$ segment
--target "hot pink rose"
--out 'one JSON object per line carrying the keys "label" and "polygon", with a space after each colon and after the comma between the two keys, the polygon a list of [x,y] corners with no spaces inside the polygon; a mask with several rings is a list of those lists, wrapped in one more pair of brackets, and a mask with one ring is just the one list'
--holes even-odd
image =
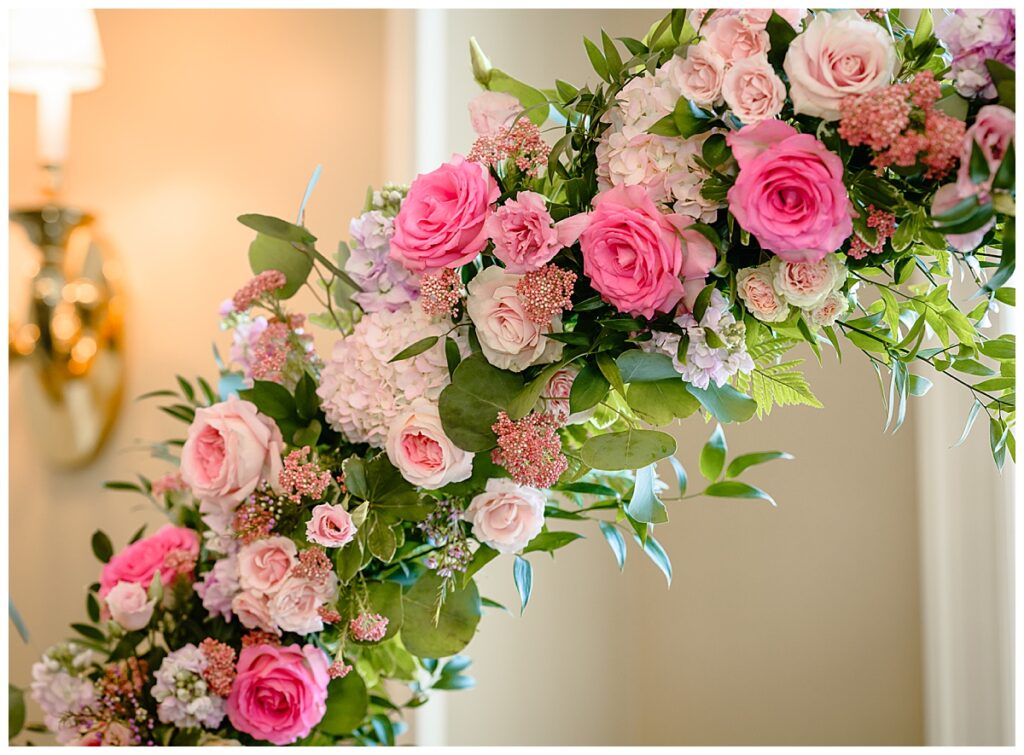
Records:
{"label": "hot pink rose", "polygon": [[112,619],[125,629],[129,631],[137,631],[146,627],[152,617],[155,606],[155,600],[147,600],[147,589],[140,584],[122,581],[117,583],[107,594],[105,599]]}
{"label": "hot pink rose", "polygon": [[670,312],[683,295],[683,279],[703,279],[715,264],[716,253],[712,245],[700,234],[687,228],[690,218],[660,213],[641,186],[620,186],[601,193],[595,198],[587,227],[580,236],[585,273],[601,296],[622,312],[650,317],[656,312]]}
{"label": "hot pink rose", "polygon": [[727,64],[769,51],[769,38],[767,32],[749,25],[738,15],[721,16],[717,15],[703,25],[702,33],[710,47],[720,54]]}
{"label": "hot pink rose", "polygon": [[191,572],[199,555],[199,538],[194,530],[168,524],[149,537],[138,540],[115,555],[102,567],[100,596],[105,598],[118,582],[132,582],[147,588],[158,571],[163,584],[167,586],[179,573],[186,574]]}
{"label": "hot pink rose", "polygon": [[450,483],[466,480],[472,475],[473,454],[456,446],[444,432],[436,403],[421,397],[414,400],[409,410],[397,417],[390,426],[386,443],[387,456],[406,480],[414,485],[428,489],[438,489]]}
{"label": "hot pink rose", "polygon": [[736,62],[725,75],[722,92],[725,100],[733,114],[743,123],[750,124],[776,117],[781,110],[786,96],[785,86],[772,67],[765,54],[758,54]]}
{"label": "hot pink rose", "polygon": [[339,548],[352,541],[355,536],[357,529],[349,513],[340,505],[323,504],[313,507],[312,516],[307,525],[306,536],[308,541],[330,548]]}
{"label": "hot pink rose", "polygon": [[288,745],[305,736],[321,721],[326,711],[327,686],[329,682],[327,658],[323,651],[311,645],[297,646],[252,645],[242,650],[238,661],[237,674],[225,706],[231,724],[240,731],[276,745]]}
{"label": "hot pink rose", "polygon": [[183,478],[198,498],[232,508],[251,494],[261,480],[265,479],[276,487],[281,468],[282,436],[275,423],[269,418],[259,413],[254,404],[233,396],[226,401],[197,410],[182,451],[181,472]]}
{"label": "hot pink rose", "polygon": [[466,520],[472,523],[474,536],[480,541],[502,553],[515,553],[522,550],[542,529],[544,522],[545,495],[542,490],[518,484],[507,478],[491,478],[486,484],[484,491],[473,498],[463,515]]}
{"label": "hot pink rose", "polygon": [[487,238],[484,225],[501,190],[483,165],[466,161],[462,156],[454,155],[452,161],[427,174],[421,174],[414,180],[395,220],[395,230],[390,242],[390,257],[411,271],[418,273],[432,273],[444,268],[453,268],[469,262],[486,246]]}
{"label": "hot pink rose", "polygon": [[497,92],[485,91],[472,99],[468,106],[472,128],[478,136],[493,136],[500,127],[509,127],[518,113],[522,112],[523,108],[518,99],[508,94]]}
{"label": "hot pink rose", "polygon": [[255,593],[270,594],[276,592],[296,562],[297,547],[293,541],[285,537],[277,536],[253,541],[239,550],[237,558],[239,581],[242,589]]}
{"label": "hot pink rose", "polygon": [[[989,166],[990,179],[994,177],[1010,143],[1014,139],[1015,127],[1015,113],[1002,105],[987,105],[979,110],[975,123],[967,131],[964,138],[964,146],[958,174],[958,186],[963,194],[973,193],[978,187],[970,180],[970,160],[974,143],[977,143]],[[991,179],[982,183],[983,190],[988,190],[991,185]]]}
{"label": "hot pink rose", "polygon": [[811,134],[800,134],[790,125],[773,119],[727,134],[727,141],[740,168],[736,182],[728,192],[729,208],[740,226],[755,236],[762,247],[789,262],[815,262],[836,251],[852,232],[852,207],[843,183],[843,162]]}
{"label": "hot pink rose", "polygon": [[880,25],[862,18],[855,10],[818,13],[791,45],[784,60],[784,69],[789,78],[790,94],[796,112],[834,121],[839,119],[839,104],[844,97],[872,92],[891,83],[899,62],[895,47],[887,31]]}
{"label": "hot pink rose", "polygon": [[500,207],[485,222],[486,235],[494,241],[494,255],[504,263],[507,270],[513,273],[524,273],[538,269],[551,260],[559,250],[574,243],[578,237],[580,229],[580,216],[573,216],[555,224],[548,211],[544,197],[534,192],[523,191]]}

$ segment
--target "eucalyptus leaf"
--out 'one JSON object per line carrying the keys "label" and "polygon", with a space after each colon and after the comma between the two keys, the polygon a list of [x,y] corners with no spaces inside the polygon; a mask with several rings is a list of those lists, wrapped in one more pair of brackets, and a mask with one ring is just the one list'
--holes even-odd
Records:
{"label": "eucalyptus leaf", "polygon": [[676,449],[676,440],[670,435],[659,431],[632,429],[590,437],[581,448],[581,456],[584,462],[592,468],[613,471],[618,470],[639,469],[674,454]]}
{"label": "eucalyptus leaf", "polygon": [[404,621],[400,636],[406,649],[415,656],[429,658],[441,658],[457,654],[469,643],[474,634],[481,615],[481,602],[475,582],[471,580],[463,587],[448,587],[438,613],[438,605],[444,580],[434,572],[424,573],[403,597]]}
{"label": "eucalyptus leaf", "polygon": [[322,732],[338,737],[348,735],[362,723],[366,715],[368,706],[368,695],[365,683],[358,673],[354,670],[343,677],[330,680],[327,690],[326,712],[317,727]]}

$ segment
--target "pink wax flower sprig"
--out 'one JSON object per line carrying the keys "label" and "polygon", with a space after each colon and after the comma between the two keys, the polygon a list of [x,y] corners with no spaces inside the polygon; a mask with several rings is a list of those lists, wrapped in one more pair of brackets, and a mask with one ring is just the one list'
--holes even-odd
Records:
{"label": "pink wax flower sprig", "polygon": [[351,634],[354,639],[361,642],[379,642],[384,638],[390,620],[378,613],[362,613],[350,621],[349,628]]}
{"label": "pink wax flower sprig", "polygon": [[236,313],[244,312],[250,309],[264,297],[284,287],[287,282],[285,275],[277,270],[267,270],[258,274],[235,293],[232,299],[233,306]]}
{"label": "pink wax flower sprig", "polygon": [[514,481],[522,485],[540,488],[545,488],[555,484],[560,476],[568,467],[568,461],[561,449],[561,440],[557,432],[560,423],[551,414],[534,412],[519,420],[512,421],[506,412],[501,411],[492,427],[497,437],[497,447],[492,453],[492,460],[507,470]]}
{"label": "pink wax flower sprig", "polygon": [[892,238],[896,228],[895,215],[889,212],[878,210],[872,205],[867,205],[868,217],[865,223],[867,227],[875,230],[876,238],[873,244],[869,244],[857,234],[853,235],[847,255],[855,259],[864,259],[868,253],[875,254],[881,254],[886,241]]}
{"label": "pink wax flower sprig", "polygon": [[446,268],[435,273],[426,275],[422,279],[420,287],[420,303],[424,312],[432,317],[445,316],[456,317],[459,306],[465,294],[461,280],[455,270]]}
{"label": "pink wax flower sprig", "polygon": [[305,446],[300,449],[293,450],[285,457],[284,464],[279,476],[279,484],[285,496],[294,503],[299,504],[304,496],[314,500],[321,498],[333,480],[330,471],[322,470],[317,462],[309,460],[311,450],[309,446]]}
{"label": "pink wax flower sprig", "polygon": [[536,177],[547,164],[550,148],[545,142],[539,128],[526,118],[521,118],[510,127],[499,126],[491,135],[480,136],[474,143],[467,157],[467,161],[480,163],[489,167],[496,168],[506,161],[511,159],[519,171],[530,177]]}
{"label": "pink wax flower sprig", "polygon": [[526,272],[516,285],[516,291],[523,304],[525,312],[531,321],[544,326],[563,311],[572,309],[572,291],[577,278],[576,274],[553,265],[546,265],[538,270]]}

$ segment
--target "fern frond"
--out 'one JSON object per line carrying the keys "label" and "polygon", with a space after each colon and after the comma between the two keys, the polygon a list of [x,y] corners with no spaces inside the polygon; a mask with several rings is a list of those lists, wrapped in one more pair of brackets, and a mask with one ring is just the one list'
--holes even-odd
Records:
{"label": "fern frond", "polygon": [[751,395],[758,404],[757,412],[759,417],[769,415],[774,405],[781,406],[804,405],[821,408],[822,404],[812,392],[803,373],[798,369],[804,360],[798,359],[764,367],[757,367],[750,375]]}

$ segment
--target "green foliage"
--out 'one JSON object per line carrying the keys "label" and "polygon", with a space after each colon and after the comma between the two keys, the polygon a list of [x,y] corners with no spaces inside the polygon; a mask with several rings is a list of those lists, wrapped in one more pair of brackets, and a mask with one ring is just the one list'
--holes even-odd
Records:
{"label": "green foliage", "polygon": [[24,695],[21,689],[9,683],[9,740],[14,739],[21,731],[24,726],[26,718],[26,707]]}
{"label": "green foliage", "polygon": [[103,563],[108,563],[114,553],[112,544],[108,536],[101,530],[96,530],[92,536],[91,543],[93,553],[98,560]]}
{"label": "green foliage", "polygon": [[325,733],[337,736],[346,736],[361,723],[366,715],[368,704],[368,692],[365,684],[359,673],[349,673],[345,677],[331,680],[328,686],[328,693],[325,716],[317,727]]}
{"label": "green foliage", "polygon": [[460,448],[472,452],[486,451],[494,447],[497,438],[490,427],[496,422],[499,411],[507,411],[512,401],[522,388],[523,382],[519,375],[491,366],[483,355],[478,353],[463,360],[456,369],[452,377],[452,382],[442,391],[439,402],[439,411],[445,434]]}
{"label": "green foliage", "polygon": [[521,612],[524,612],[532,593],[533,576],[532,567],[528,560],[516,554],[513,563],[513,573],[515,585],[520,598]]}
{"label": "green foliage", "polygon": [[674,437],[662,432],[631,428],[625,431],[595,435],[587,439],[581,449],[581,457],[586,464],[594,469],[613,470],[639,469],[673,454],[676,448],[676,443]]}
{"label": "green foliage", "polygon": [[769,415],[773,406],[805,405],[821,409],[822,405],[812,392],[805,377],[798,369],[804,362],[800,359],[781,362],[779,358],[797,342],[788,338],[773,338],[749,347],[748,351],[757,366],[750,374],[737,373],[736,384],[742,390],[749,390],[755,403],[758,418]]}
{"label": "green foliage", "polygon": [[411,654],[424,658],[440,658],[454,655],[462,650],[472,638],[480,618],[480,599],[475,582],[470,579],[464,587],[447,584],[433,572],[428,572],[419,578],[403,598],[404,622],[400,636],[405,647]]}

